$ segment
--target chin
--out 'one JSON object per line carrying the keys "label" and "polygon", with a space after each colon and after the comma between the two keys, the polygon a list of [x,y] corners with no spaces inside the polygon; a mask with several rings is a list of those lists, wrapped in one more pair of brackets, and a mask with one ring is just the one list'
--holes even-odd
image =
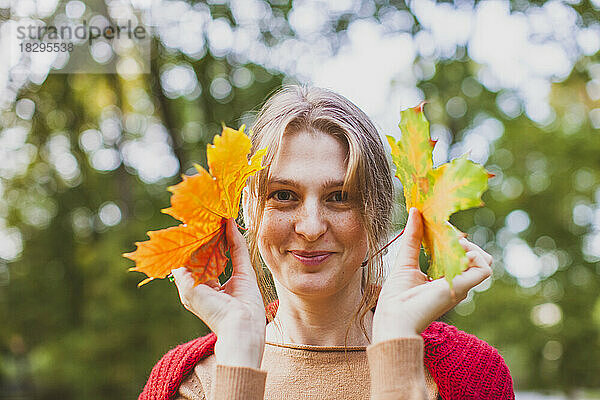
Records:
{"label": "chin", "polygon": [[337,268],[339,262],[348,262],[345,260],[332,260],[316,265],[306,265],[294,259],[286,259],[274,264],[279,266],[279,271],[270,270],[277,282],[277,286],[297,296],[320,297],[329,296],[350,287],[356,277],[358,280],[358,285],[360,285],[360,278],[353,275],[361,269],[354,270],[354,274],[348,270],[341,270]]}
{"label": "chin", "polygon": [[343,287],[350,282],[338,282],[330,275],[325,272],[327,271],[321,271],[317,272],[308,272],[302,273],[289,280],[285,286],[288,290],[298,296],[323,297],[334,294],[343,289]]}
{"label": "chin", "polygon": [[322,280],[317,277],[309,278],[302,282],[298,282],[292,285],[293,292],[300,294],[325,294],[332,291],[334,289],[330,286],[325,284]]}

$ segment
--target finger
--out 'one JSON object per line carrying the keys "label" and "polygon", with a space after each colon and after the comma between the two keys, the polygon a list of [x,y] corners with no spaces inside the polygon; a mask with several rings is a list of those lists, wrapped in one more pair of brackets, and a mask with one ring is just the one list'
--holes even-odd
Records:
{"label": "finger", "polygon": [[410,266],[414,268],[419,268],[419,255],[423,233],[423,223],[421,215],[418,209],[412,207],[409,211],[408,219],[401,238],[399,254],[403,259],[401,263],[405,266]]}
{"label": "finger", "polygon": [[471,251],[466,253],[469,263],[468,262],[469,267],[490,267],[490,264],[489,264],[487,259],[480,253],[475,251]]}
{"label": "finger", "polygon": [[172,272],[174,279],[181,301],[186,308],[190,309],[191,303],[191,295],[194,291],[195,287],[195,282],[191,273],[186,267],[182,267],[171,271]]}
{"label": "finger", "polygon": [[472,251],[476,251],[480,253],[484,258],[486,261],[486,263],[491,264],[493,261],[493,257],[488,253],[482,249],[477,245],[469,241],[465,238],[460,238],[459,242],[466,252]]}
{"label": "finger", "polygon": [[[418,300],[419,303],[427,303],[433,313],[433,319],[436,319],[451,309],[460,301],[465,297],[462,291],[456,286],[456,277],[452,288],[444,276],[430,282],[425,285],[421,285],[411,289],[414,293],[414,298]],[[427,327],[423,326],[418,328],[422,330]]]}
{"label": "finger", "polygon": [[206,282],[204,284],[214,289],[219,290],[221,289],[221,285],[219,281],[217,279],[213,279]]}
{"label": "finger", "polygon": [[[211,280],[202,284],[196,284],[191,272],[186,267],[181,267],[172,271],[176,285],[180,294],[180,298],[182,293],[186,293],[194,291],[197,288],[204,287],[210,289],[211,291],[215,288],[220,288],[219,280]],[[204,289],[198,289],[201,290],[206,290]]]}
{"label": "finger", "polygon": [[454,307],[461,301],[465,299],[469,291],[491,275],[491,268],[485,266],[483,267],[471,267],[464,271],[453,279],[451,286],[444,276],[430,282],[425,285],[421,285],[411,289],[415,298],[419,298],[419,302],[425,302],[430,306],[432,310],[436,310],[436,318],[444,314]]}
{"label": "finger", "polygon": [[399,293],[426,283],[429,281],[426,275],[418,269],[408,268],[394,268],[389,275],[386,280],[387,287],[392,288],[393,291]]}
{"label": "finger", "polygon": [[473,261],[480,255],[479,252],[471,250],[472,251],[468,251],[465,253],[469,261]]}
{"label": "finger", "polygon": [[241,274],[249,276],[255,276],[254,270],[252,266],[246,241],[242,235],[238,230],[234,218],[227,220],[227,226],[226,230],[227,240],[234,269],[234,274]]}
{"label": "finger", "polygon": [[464,298],[468,292],[468,291],[482,282],[491,275],[492,269],[486,263],[482,263],[481,256],[477,256],[473,264],[474,264],[453,279],[453,285],[458,295]]}
{"label": "finger", "polygon": [[186,267],[181,267],[171,271],[172,276],[173,275],[175,283],[178,289],[184,288],[193,287],[194,281],[190,271]]}
{"label": "finger", "polygon": [[212,330],[215,327],[210,326],[212,321],[206,316],[214,315],[223,305],[223,301],[222,294],[208,284],[214,284],[214,280],[206,283],[194,286],[195,283],[191,273],[187,268],[182,267],[172,271],[177,287],[180,300],[183,306],[204,321]]}

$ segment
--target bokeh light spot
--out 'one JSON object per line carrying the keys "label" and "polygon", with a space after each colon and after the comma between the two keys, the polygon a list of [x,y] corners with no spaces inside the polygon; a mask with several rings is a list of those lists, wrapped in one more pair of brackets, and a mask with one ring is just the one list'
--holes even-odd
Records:
{"label": "bokeh light spot", "polygon": [[533,307],[531,311],[530,317],[532,321],[536,326],[544,328],[548,328],[556,325],[561,322],[562,318],[562,310],[557,304],[553,303],[545,303]]}
{"label": "bokeh light spot", "polygon": [[18,117],[24,120],[30,120],[33,116],[35,109],[35,104],[31,99],[24,98],[17,102],[15,107],[15,111]]}
{"label": "bokeh light spot", "polygon": [[511,232],[516,234],[522,232],[528,228],[530,224],[530,219],[528,213],[522,210],[513,210],[505,219],[505,223],[507,227]]}
{"label": "bokeh light spot", "polygon": [[120,208],[113,202],[106,202],[101,206],[99,210],[98,215],[102,223],[107,226],[111,227],[117,225],[121,221],[122,215]]}

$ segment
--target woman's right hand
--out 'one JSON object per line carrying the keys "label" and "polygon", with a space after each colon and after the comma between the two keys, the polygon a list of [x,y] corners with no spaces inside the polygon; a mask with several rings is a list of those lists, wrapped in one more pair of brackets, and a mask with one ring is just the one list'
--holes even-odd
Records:
{"label": "woman's right hand", "polygon": [[373,343],[401,337],[416,337],[436,319],[453,308],[466,297],[469,291],[491,275],[492,256],[466,239],[458,240],[465,250],[468,261],[468,268],[453,278],[451,287],[444,277],[429,281],[426,275],[419,269],[419,254],[424,231],[422,216],[416,208],[411,208],[404,232],[401,238],[399,253],[381,290],[373,318]]}
{"label": "woman's right hand", "polygon": [[240,233],[237,228],[234,219],[228,219],[226,229],[226,236],[229,246],[233,269],[232,276],[224,285],[220,285],[217,279],[195,286],[191,272],[184,267],[172,271],[179,293],[183,306],[200,318],[217,336],[217,341],[215,345],[215,356],[218,364],[232,366],[260,368],[264,348],[266,323],[265,310],[244,237]]}

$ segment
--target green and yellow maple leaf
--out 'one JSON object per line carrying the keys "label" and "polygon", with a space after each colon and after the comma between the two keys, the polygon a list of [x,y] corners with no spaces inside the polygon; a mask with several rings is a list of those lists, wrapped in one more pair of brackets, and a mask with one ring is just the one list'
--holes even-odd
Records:
{"label": "green and yellow maple leaf", "polygon": [[487,189],[487,183],[490,175],[482,166],[467,159],[465,155],[434,169],[432,155],[435,143],[430,139],[429,124],[423,112],[423,103],[417,107],[402,111],[399,127],[402,133],[401,139],[397,141],[392,136],[386,136],[391,147],[392,159],[396,167],[396,175],[402,183],[407,210],[415,206],[422,214],[424,225],[423,247],[430,258],[430,263],[427,274],[434,279],[444,276],[452,285],[452,279],[467,268],[468,262],[464,250],[459,242],[460,235],[465,235],[448,222],[449,217],[457,211],[482,206],[481,196]]}

